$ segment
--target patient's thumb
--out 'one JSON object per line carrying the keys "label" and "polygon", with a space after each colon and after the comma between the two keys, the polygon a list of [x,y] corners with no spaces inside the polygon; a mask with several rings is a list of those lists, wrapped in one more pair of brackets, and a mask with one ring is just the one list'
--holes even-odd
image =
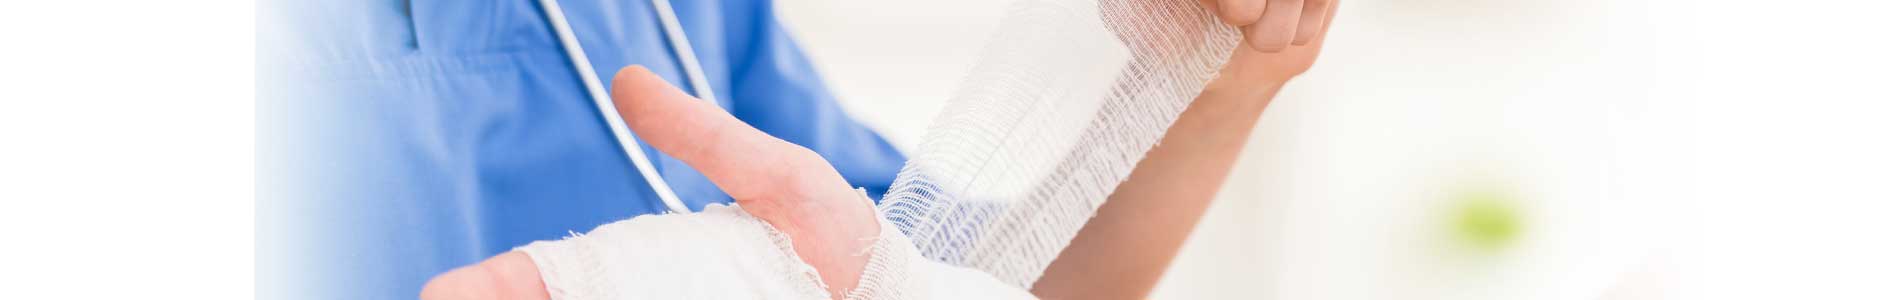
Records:
{"label": "patient's thumb", "polygon": [[541,278],[538,269],[526,254],[518,251],[511,251],[476,264],[455,269],[437,276],[423,286],[419,299],[430,300],[550,299]]}

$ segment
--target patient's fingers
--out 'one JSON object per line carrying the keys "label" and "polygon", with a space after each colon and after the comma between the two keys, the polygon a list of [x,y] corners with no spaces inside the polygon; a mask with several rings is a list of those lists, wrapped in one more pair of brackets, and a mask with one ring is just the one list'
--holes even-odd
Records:
{"label": "patient's fingers", "polygon": [[437,276],[424,285],[419,298],[425,300],[524,299],[549,299],[548,295],[537,268],[525,253],[517,252],[508,252],[476,264],[455,269]]}
{"label": "patient's fingers", "polygon": [[642,67],[632,66],[621,70],[612,82],[613,98],[621,115],[640,139],[666,153],[685,162],[704,174],[725,192],[742,201],[798,193],[810,192],[814,189],[850,189],[824,159],[807,149],[768,135],[735,118],[714,104],[691,97]]}

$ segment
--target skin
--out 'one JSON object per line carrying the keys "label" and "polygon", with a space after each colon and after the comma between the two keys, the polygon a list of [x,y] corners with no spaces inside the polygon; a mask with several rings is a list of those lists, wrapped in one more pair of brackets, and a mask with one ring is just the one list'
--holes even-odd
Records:
{"label": "skin", "polygon": [[[1052,299],[1115,299],[1144,297],[1159,279],[1224,181],[1261,112],[1285,83],[1308,69],[1316,58],[1333,10],[1332,0],[1200,0],[1228,23],[1242,27],[1246,39],[1222,70],[1121,186],[1031,289],[1036,296]],[[855,286],[868,257],[853,255],[879,235],[872,206],[821,157],[807,149],[760,132],[717,107],[683,93],[644,68],[635,66],[621,70],[612,81],[613,100],[629,127],[649,144],[699,170],[737,201],[743,209],[790,236],[799,258],[816,268],[833,295],[843,295]],[[424,286],[421,299],[549,299],[533,262],[524,253],[510,252],[439,275]]]}
{"label": "skin", "polygon": [[[644,68],[635,66],[620,70],[612,83],[612,99],[632,130],[652,146],[689,164],[734,198],[743,209],[791,237],[797,256],[816,268],[834,296],[854,288],[867,257],[852,255],[870,246],[879,230],[870,201],[846,182],[822,157],[807,149],[763,133],[707,102],[692,98]],[[523,253],[509,252],[476,264],[444,273],[423,286],[422,299],[548,299],[533,262]]]}
{"label": "skin", "polygon": [[[1319,13],[1285,14],[1293,16],[1316,15],[1293,22],[1271,22],[1285,32],[1312,32],[1308,35],[1265,47],[1253,39],[1234,51],[1229,61],[1164,136],[1117,189],[1032,287],[1032,293],[1044,299],[1138,299],[1146,296],[1165,271],[1230,172],[1258,118],[1284,84],[1311,67],[1320,50],[1332,12],[1328,9]],[[1262,30],[1262,26],[1242,27],[1250,40]],[[1223,9],[1222,20],[1238,25],[1254,23],[1235,22]],[[1330,7],[1329,2],[1305,7]],[[1259,4],[1270,8],[1276,4]],[[1259,7],[1235,4],[1239,7]]]}

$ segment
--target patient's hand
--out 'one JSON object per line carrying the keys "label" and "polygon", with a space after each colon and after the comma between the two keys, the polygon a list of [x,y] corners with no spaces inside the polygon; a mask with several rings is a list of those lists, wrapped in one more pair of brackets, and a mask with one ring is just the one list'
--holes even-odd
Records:
{"label": "patient's hand", "polygon": [[[619,111],[637,136],[656,148],[693,166],[735,199],[746,212],[765,221],[791,238],[799,258],[816,268],[834,298],[839,298],[854,288],[869,257],[857,254],[871,245],[879,233],[873,209],[862,193],[849,186],[824,158],[807,149],[768,135],[738,120],[711,103],[690,97],[640,66],[624,68],[613,78],[613,97]],[[534,263],[522,252],[511,252],[439,275],[423,288],[422,299],[545,299],[549,298]]]}

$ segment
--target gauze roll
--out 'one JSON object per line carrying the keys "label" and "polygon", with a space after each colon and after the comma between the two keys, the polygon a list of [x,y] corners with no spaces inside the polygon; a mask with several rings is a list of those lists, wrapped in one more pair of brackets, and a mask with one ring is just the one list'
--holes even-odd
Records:
{"label": "gauze roll", "polygon": [[948,264],[976,269],[1023,288],[1030,288],[1148,152],[1216,74],[1241,41],[1239,29],[1225,24],[1194,0],[1018,0],[948,104],[937,117],[879,205],[880,212],[911,238],[922,255]]}
{"label": "gauze roll", "polygon": [[[797,257],[789,237],[736,206],[712,205],[697,213],[642,216],[604,225],[584,234],[576,234],[564,240],[536,242],[516,249],[527,254],[539,270],[551,299],[831,299],[816,271]],[[867,255],[871,256],[857,287],[846,296],[851,299],[1033,299],[1026,291],[1000,282],[981,272],[947,265],[918,255],[909,240],[887,222],[880,222],[883,229]]]}

